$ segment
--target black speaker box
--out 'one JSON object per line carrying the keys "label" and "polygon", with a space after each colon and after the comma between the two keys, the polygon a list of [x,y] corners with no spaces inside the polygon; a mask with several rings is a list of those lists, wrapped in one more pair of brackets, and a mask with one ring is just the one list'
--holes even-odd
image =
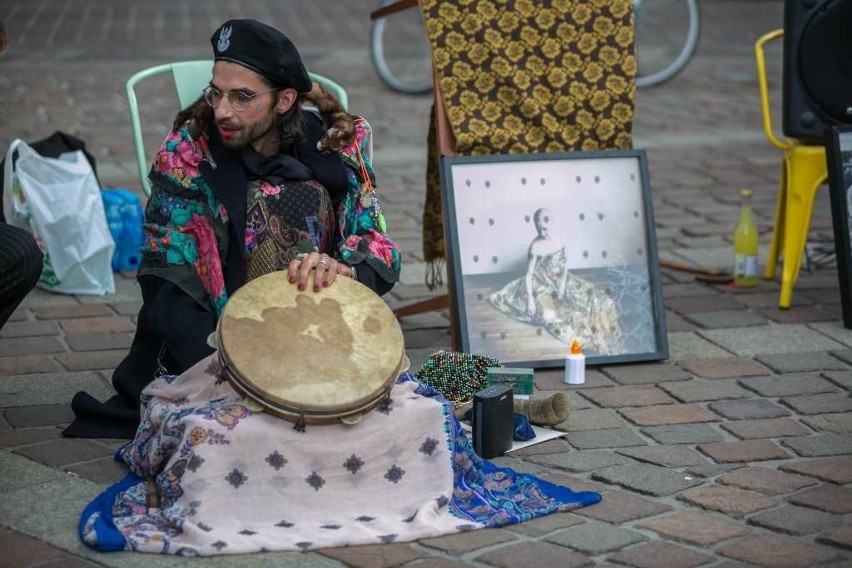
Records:
{"label": "black speaker box", "polygon": [[852,123],[852,0],[785,0],[784,19],[782,130],[786,136],[813,144],[823,145],[825,129],[829,126]]}
{"label": "black speaker box", "polygon": [[474,450],[481,458],[488,459],[502,455],[512,447],[514,403],[513,388],[509,385],[495,384],[479,391],[474,394],[472,411],[472,433]]}

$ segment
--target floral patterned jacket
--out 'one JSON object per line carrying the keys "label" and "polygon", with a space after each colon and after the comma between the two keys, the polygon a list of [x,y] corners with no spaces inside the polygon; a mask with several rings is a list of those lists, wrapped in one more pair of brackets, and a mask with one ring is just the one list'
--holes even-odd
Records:
{"label": "floral patterned jacket", "polygon": [[[233,289],[228,289],[225,271],[227,262],[243,258],[243,252],[235,254],[235,243],[243,244],[244,238],[235,238],[236,217],[245,218],[245,211],[229,211],[220,195],[216,194],[203,172],[218,168],[210,150],[210,141],[205,134],[194,140],[187,123],[169,133],[157,155],[149,176],[152,182],[152,193],[146,209],[145,238],[139,276],[152,275],[171,281],[218,317]],[[375,178],[369,158],[365,154],[371,134],[367,122],[357,118],[355,139],[350,146],[339,150],[346,169],[347,188],[337,208],[337,248],[339,260],[356,267],[359,280],[381,293],[386,292],[399,278],[401,258],[397,245],[385,234],[384,218],[375,193]]]}

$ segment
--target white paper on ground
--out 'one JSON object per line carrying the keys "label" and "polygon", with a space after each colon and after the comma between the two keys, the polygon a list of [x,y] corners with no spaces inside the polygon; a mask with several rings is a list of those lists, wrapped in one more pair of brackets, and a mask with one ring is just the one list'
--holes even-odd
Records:
{"label": "white paper on ground", "polygon": [[[564,435],[566,433],[541,426],[531,425],[536,435],[535,437],[530,440],[524,441],[518,441],[514,440],[511,449],[507,450],[507,454],[519,449],[529,446],[547,441]],[[472,426],[467,422],[461,422],[461,423],[466,432],[472,432]]]}

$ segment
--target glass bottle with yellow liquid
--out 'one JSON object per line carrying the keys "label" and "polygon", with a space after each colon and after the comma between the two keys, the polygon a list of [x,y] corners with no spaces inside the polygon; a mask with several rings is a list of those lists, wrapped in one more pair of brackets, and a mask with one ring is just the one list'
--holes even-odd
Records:
{"label": "glass bottle with yellow liquid", "polygon": [[741,209],[740,218],[734,234],[734,250],[735,254],[734,283],[737,287],[753,287],[757,285],[758,277],[757,273],[758,251],[758,237],[757,230],[752,217],[751,196],[751,190],[745,189],[740,191],[741,199]]}

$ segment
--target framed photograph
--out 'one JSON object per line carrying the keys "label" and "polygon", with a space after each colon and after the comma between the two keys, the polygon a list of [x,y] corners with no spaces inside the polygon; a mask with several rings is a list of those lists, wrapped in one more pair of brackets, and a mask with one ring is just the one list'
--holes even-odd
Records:
{"label": "framed photograph", "polygon": [[843,321],[845,328],[852,329],[852,233],[852,217],[852,145],[852,126],[839,126],[827,130],[826,149],[830,197],[832,213]]}
{"label": "framed photograph", "polygon": [[444,157],[442,163],[443,204],[451,294],[457,343],[463,352],[487,354],[510,366],[539,367],[562,366],[574,340],[578,340],[589,365],[661,360],[669,357],[646,154],[642,150],[463,157]]}

